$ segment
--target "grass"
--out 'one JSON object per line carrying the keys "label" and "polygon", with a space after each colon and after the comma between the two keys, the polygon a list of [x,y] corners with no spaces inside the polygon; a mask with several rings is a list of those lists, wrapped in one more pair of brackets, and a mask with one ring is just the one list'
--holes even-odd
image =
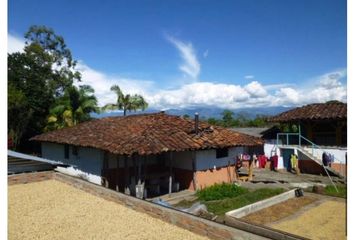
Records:
{"label": "grass", "polygon": [[234,209],[240,208],[245,206],[259,201],[279,194],[284,192],[284,189],[279,188],[275,189],[272,189],[265,188],[261,189],[258,189],[254,191],[245,193],[240,195],[236,197],[223,199],[222,200],[210,201],[205,202],[206,205],[209,212],[212,212],[217,215],[224,215],[225,213]]}
{"label": "grass", "polygon": [[274,189],[268,188],[264,188],[251,191],[246,188],[242,187],[232,184],[223,183],[221,184],[217,184],[198,191],[196,194],[198,198],[192,201],[183,200],[174,206],[179,207],[188,208],[195,202],[199,201],[207,206],[208,211],[220,216],[231,210],[239,208],[279,194],[284,192],[284,189],[280,188]]}
{"label": "grass", "polygon": [[324,193],[327,195],[337,197],[346,198],[347,196],[347,190],[346,186],[337,186],[338,192],[336,190],[333,185],[329,185],[325,187]]}
{"label": "grass", "polygon": [[237,197],[238,196],[246,193],[249,192],[248,189],[232,184],[223,183],[221,184],[214,184],[214,185],[201,190],[197,191],[197,195],[199,200],[204,201],[221,200],[221,199]]}

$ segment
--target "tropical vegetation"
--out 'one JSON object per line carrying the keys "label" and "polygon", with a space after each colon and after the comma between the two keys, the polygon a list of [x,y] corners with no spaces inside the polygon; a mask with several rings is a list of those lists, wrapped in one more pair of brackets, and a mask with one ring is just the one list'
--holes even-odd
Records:
{"label": "tropical vegetation", "polygon": [[93,95],[94,89],[90,86],[86,85],[82,85],[78,87],[74,86],[71,86],[66,89],[64,95],[56,100],[53,106],[50,110],[50,112],[45,129],[46,131],[58,129],[66,127],[71,127],[76,125],[81,122],[91,119],[90,113],[99,113],[99,108],[97,102],[97,98]]}
{"label": "tropical vegetation", "polygon": [[[68,94],[69,89],[73,89],[73,83],[79,84],[81,80],[81,74],[76,68],[77,62],[73,58],[70,50],[67,46],[62,36],[56,34],[53,29],[43,26],[31,26],[25,36],[25,46],[22,52],[17,52],[8,54],[8,136],[13,148],[24,151],[32,150],[36,145],[28,141],[29,138],[41,133],[45,130],[48,124],[48,116],[57,113],[57,105],[61,105]],[[85,117],[82,117],[81,110],[77,109],[71,113],[73,118],[72,123],[78,122],[74,118],[78,117],[80,121],[88,118],[87,111],[87,107],[84,113]],[[58,126],[62,124],[60,113],[56,114]],[[64,110],[70,110],[69,106]],[[49,125],[55,125],[51,121]],[[92,110],[96,108],[88,108]]]}
{"label": "tropical vegetation", "polygon": [[132,112],[130,111],[135,111],[140,110],[138,109],[144,110],[148,107],[148,103],[146,101],[143,97],[143,96],[136,94],[132,95],[128,94],[125,95],[122,91],[118,85],[113,85],[110,90],[115,92],[117,96],[117,102],[115,103],[106,104],[102,109],[104,110],[102,111],[113,110],[123,110],[123,115],[126,116],[127,111]]}

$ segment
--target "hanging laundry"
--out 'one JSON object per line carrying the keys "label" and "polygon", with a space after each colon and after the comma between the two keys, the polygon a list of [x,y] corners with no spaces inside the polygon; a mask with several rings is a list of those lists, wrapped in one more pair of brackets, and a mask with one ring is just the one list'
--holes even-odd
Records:
{"label": "hanging laundry", "polygon": [[241,154],[235,158],[235,165],[237,169],[240,169],[242,166],[242,154]]}
{"label": "hanging laundry", "polygon": [[292,169],[296,169],[298,166],[298,159],[296,155],[294,154],[292,154],[291,157],[290,161],[291,159],[291,167]]}
{"label": "hanging laundry", "polygon": [[278,165],[278,155],[276,154],[274,155],[270,158],[271,164],[271,170],[275,170],[274,171],[277,169]]}
{"label": "hanging laundry", "polygon": [[258,163],[256,154],[253,154],[252,157],[252,162],[256,168],[257,166],[258,168]]}
{"label": "hanging laundry", "polygon": [[258,156],[259,168],[265,168],[267,160],[267,157],[264,155],[260,155]]}
{"label": "hanging laundry", "polygon": [[328,166],[330,162],[330,158],[327,152],[323,152],[322,157],[322,162],[324,166]]}
{"label": "hanging laundry", "polygon": [[249,161],[251,158],[251,156],[247,154],[243,154],[243,158],[242,159],[246,161]]}

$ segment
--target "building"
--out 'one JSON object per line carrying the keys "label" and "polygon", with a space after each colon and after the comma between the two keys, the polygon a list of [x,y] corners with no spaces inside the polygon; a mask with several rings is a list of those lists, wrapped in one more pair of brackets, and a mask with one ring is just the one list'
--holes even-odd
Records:
{"label": "building", "polygon": [[347,104],[336,101],[331,101],[326,103],[319,103],[311,104],[293,109],[272,117],[268,120],[272,122],[276,122],[288,127],[289,131],[281,133],[277,133],[273,148],[277,148],[282,159],[285,168],[289,168],[289,156],[293,153],[297,153],[300,161],[299,164],[301,172],[316,173],[323,173],[323,168],[321,167],[322,159],[322,154],[325,152],[334,156],[334,161],[329,169],[344,176],[346,171],[347,141]]}
{"label": "building", "polygon": [[197,114],[195,120],[184,119],[177,116],[168,115],[164,113],[156,113],[154,114],[144,114],[121,117],[110,117],[88,121],[75,126],[46,133],[34,137],[30,140],[41,141],[42,156],[46,158],[60,161],[72,165],[67,168],[58,167],[60,171],[87,179],[88,181],[121,191],[127,191],[133,194],[143,189],[159,193],[182,189],[198,189],[217,183],[234,181],[235,175],[235,156],[241,153],[255,153],[264,142],[259,138],[235,132],[227,129],[210,125],[204,122],[200,122]]}

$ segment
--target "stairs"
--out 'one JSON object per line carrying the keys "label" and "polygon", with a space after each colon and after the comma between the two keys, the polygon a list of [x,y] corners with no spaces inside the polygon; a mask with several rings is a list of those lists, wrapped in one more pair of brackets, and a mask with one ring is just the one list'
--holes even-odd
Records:
{"label": "stairs", "polygon": [[318,158],[320,157],[314,155],[308,150],[300,146],[297,146],[295,147],[305,155],[314,161],[318,164],[323,167],[329,172],[337,176],[346,180],[346,177],[332,168],[328,166],[324,166],[322,162],[322,158]]}

